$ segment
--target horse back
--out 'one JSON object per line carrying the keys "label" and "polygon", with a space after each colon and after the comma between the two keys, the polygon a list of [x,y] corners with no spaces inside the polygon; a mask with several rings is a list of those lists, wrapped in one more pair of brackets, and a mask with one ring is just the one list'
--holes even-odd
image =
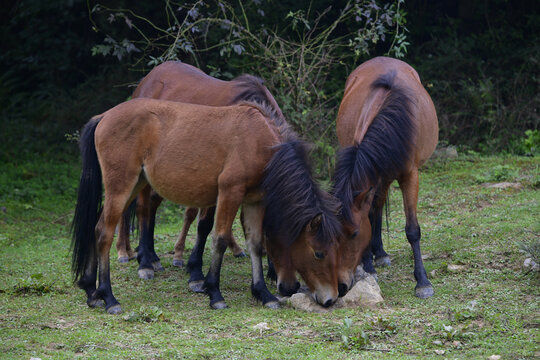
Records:
{"label": "horse back", "polygon": [[206,74],[201,70],[193,66],[177,61],[170,61],[159,65],[147,74],[139,84],[133,94],[132,98],[150,98],[205,105],[212,106],[225,106],[230,104],[234,95],[232,89],[233,86],[227,81],[220,80]]}
{"label": "horse back", "polygon": [[337,121],[337,132],[339,143],[343,147],[361,142],[374,119],[380,110],[389,93],[388,89],[381,87],[373,87],[372,84],[383,75],[395,72],[394,85],[403,89],[411,102],[410,107],[411,117],[414,127],[414,161],[418,167],[427,160],[434,150],[438,141],[438,122],[434,105],[429,95],[421,83],[417,72],[408,64],[400,60],[384,57],[377,57],[362,64],[351,73],[347,80],[343,99],[339,109]]}
{"label": "horse back", "polygon": [[206,74],[201,70],[193,66],[177,61],[168,61],[157,66],[141,80],[133,94],[132,98],[143,97],[212,106],[226,106],[236,104],[243,101],[254,101],[271,105],[278,117],[284,118],[280,108],[271,93],[263,84],[263,80],[257,77],[249,75],[242,75],[230,81],[220,80]]}

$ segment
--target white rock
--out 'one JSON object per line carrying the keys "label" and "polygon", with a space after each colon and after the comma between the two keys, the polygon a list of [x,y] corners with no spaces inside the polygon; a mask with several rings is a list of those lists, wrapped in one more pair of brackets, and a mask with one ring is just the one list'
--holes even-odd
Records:
{"label": "white rock", "polygon": [[382,297],[380,288],[373,276],[367,274],[364,278],[359,279],[353,287],[344,297],[338,298],[335,304],[327,308],[323,307],[314,301],[314,299],[309,294],[303,293],[298,293],[291,296],[288,301],[294,309],[310,312],[324,313],[334,309],[346,307],[350,308],[363,307],[372,307],[384,301]]}
{"label": "white rock", "polygon": [[345,307],[351,307],[364,306],[371,307],[375,305],[384,301],[382,297],[380,288],[377,283],[373,276],[369,275],[363,278],[358,280],[351,290],[343,297],[339,300],[343,301]]}
{"label": "white rock", "polygon": [[448,271],[455,272],[457,272],[462,271],[466,269],[466,267],[465,265],[461,265],[451,264],[447,266]]}
{"label": "white rock", "polygon": [[536,262],[531,259],[533,258],[528,258],[524,260],[523,267],[527,268],[527,269],[529,268],[533,270],[535,270],[539,268],[539,266]]}
{"label": "white rock", "polygon": [[297,293],[292,295],[289,299],[289,301],[293,308],[304,311],[311,312],[324,313],[328,311],[328,308],[323,307],[314,301],[314,300],[310,295],[303,293]]}

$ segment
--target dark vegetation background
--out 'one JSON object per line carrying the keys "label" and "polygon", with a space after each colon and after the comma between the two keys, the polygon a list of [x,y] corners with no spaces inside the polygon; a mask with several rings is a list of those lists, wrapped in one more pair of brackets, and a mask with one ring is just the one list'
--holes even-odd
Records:
{"label": "dark vegetation background", "polygon": [[[77,153],[76,146],[68,142],[65,135],[74,133],[93,115],[100,113],[129,97],[137,81],[154,66],[147,60],[161,54],[159,46],[142,47],[141,35],[122,19],[111,19],[111,11],[95,11],[89,16],[97,2],[81,0],[7,0],[2,5],[0,32],[0,162],[37,156],[55,158]],[[540,136],[538,132],[540,19],[538,1],[407,0],[401,5],[406,24],[407,53],[403,59],[417,69],[438,110],[441,144],[457,145],[461,150],[485,153],[506,152],[525,155],[537,152]],[[317,143],[319,168],[329,170],[336,144],[333,125],[347,74],[361,62],[389,51],[391,35],[356,58],[349,57],[339,63],[324,64],[320,92],[312,98],[300,82],[293,85],[302,91],[300,95],[284,85],[283,72],[277,72],[270,58],[266,68],[262,60],[254,61],[240,48],[230,47],[228,54],[218,47],[201,53],[178,52],[175,56],[184,61],[198,65],[206,72],[225,79],[247,72],[256,73],[269,81],[269,86],[289,119],[301,133]],[[293,20],[312,19],[332,3],[332,7],[317,26],[321,31],[330,25],[345,1],[247,1],[245,10],[239,6],[240,2],[229,2],[234,11],[244,10],[253,27],[260,22],[262,9],[264,22],[272,25],[283,40],[303,32],[291,25]],[[127,8],[158,26],[165,27],[165,2],[117,0],[100,3],[110,8]],[[130,16],[141,32],[156,39],[160,34],[151,26]],[[207,35],[204,44],[195,40],[194,45],[201,47],[224,39],[225,35],[215,32]],[[130,39],[141,51],[124,51],[131,45],[117,46],[106,39]],[[344,23],[335,28],[334,37],[346,36],[355,24]],[[311,8],[311,12],[291,17],[286,14]],[[335,52],[343,54],[352,50],[342,47]],[[180,22],[186,12],[177,11]]]}

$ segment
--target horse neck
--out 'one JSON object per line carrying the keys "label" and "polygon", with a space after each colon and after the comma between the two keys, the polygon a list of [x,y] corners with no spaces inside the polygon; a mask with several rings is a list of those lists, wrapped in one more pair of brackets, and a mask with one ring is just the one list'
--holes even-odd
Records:
{"label": "horse neck", "polygon": [[307,159],[307,146],[297,139],[279,144],[276,148],[271,160],[266,166],[262,185],[265,195],[266,210],[264,224],[265,232],[272,238],[282,239],[289,245],[299,237],[306,224],[318,215],[323,214],[324,231],[334,234],[337,220],[331,217],[335,210],[330,198],[325,198],[325,194],[319,187],[312,176],[311,168]]}

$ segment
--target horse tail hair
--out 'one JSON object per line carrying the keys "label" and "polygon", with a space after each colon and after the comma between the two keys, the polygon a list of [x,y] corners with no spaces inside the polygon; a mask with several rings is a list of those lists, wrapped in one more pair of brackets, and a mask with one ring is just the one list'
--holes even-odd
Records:
{"label": "horse tail hair", "polygon": [[102,176],[94,141],[95,130],[102,117],[94,117],[85,125],[81,133],[80,141],[79,145],[82,158],[82,170],[79,185],[77,202],[73,221],[71,226],[72,238],[71,246],[73,251],[72,256],[72,271],[75,277],[75,281],[81,278],[87,268],[96,258],[96,242],[95,229],[101,210],[102,195],[103,191],[102,186]]}
{"label": "horse tail hair", "polygon": [[412,152],[415,139],[415,125],[413,121],[412,108],[415,104],[409,94],[410,90],[395,83],[396,71],[390,71],[376,79],[371,85],[372,89],[385,89],[385,99],[363,138],[361,142],[345,148],[338,155],[338,159],[334,176],[334,193],[342,202],[344,219],[351,220],[350,209],[354,191],[365,190],[368,184],[378,184],[381,180],[385,182],[394,180],[403,171],[413,156]]}

